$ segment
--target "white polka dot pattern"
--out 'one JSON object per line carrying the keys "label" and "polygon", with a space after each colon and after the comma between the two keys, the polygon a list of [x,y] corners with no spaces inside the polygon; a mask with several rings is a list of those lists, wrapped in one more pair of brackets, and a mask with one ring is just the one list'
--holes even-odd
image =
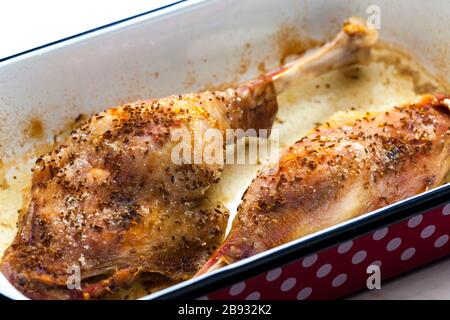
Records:
{"label": "white polka dot pattern", "polygon": [[[286,299],[327,299],[327,297],[338,298],[360,288],[354,287],[365,283],[367,279],[367,272],[374,271],[368,266],[377,266],[398,273],[408,270],[419,264],[423,264],[435,258],[450,254],[450,235],[447,227],[450,223],[450,203],[438,209],[434,209],[428,212],[414,215],[404,220],[379,229],[374,232],[343,242],[336,246],[310,255],[285,265],[273,269],[258,276],[258,280],[248,279],[222,290],[228,298],[254,300],[279,298]],[[214,294],[210,293],[197,299],[215,299]]]}
{"label": "white polka dot pattern", "polygon": [[268,272],[266,276],[266,280],[270,282],[273,281],[274,281],[280,277],[282,273],[282,269],[278,267],[278,268],[272,270]]}
{"label": "white polka dot pattern", "polygon": [[253,292],[247,296],[246,299],[247,300],[259,300],[261,297],[261,293],[259,292]]}
{"label": "white polka dot pattern", "polygon": [[374,232],[373,237],[374,240],[377,241],[378,241],[382,239],[386,236],[388,232],[388,228],[386,227],[381,229],[380,229]]}
{"label": "white polka dot pattern", "polygon": [[306,287],[299,291],[296,298],[298,299],[296,300],[304,300],[308,298],[311,294],[312,292],[312,288],[310,287]]}
{"label": "white polka dot pattern", "polygon": [[401,239],[397,237],[388,242],[386,249],[391,252],[392,251],[396,250],[401,244],[402,240]]}
{"label": "white polka dot pattern", "polygon": [[362,262],[367,256],[367,252],[365,250],[361,250],[354,254],[352,258],[352,264],[358,264]]}
{"label": "white polka dot pattern", "polygon": [[302,266],[306,268],[310,267],[317,261],[318,257],[317,253],[312,255],[307,257],[303,259],[302,264]]}
{"label": "white polka dot pattern", "polygon": [[332,286],[334,287],[338,287],[342,285],[347,279],[348,276],[344,273],[335,277],[332,282]]}
{"label": "white polka dot pattern", "polygon": [[240,282],[234,285],[230,288],[229,293],[232,296],[234,296],[238,295],[243,292],[246,286],[246,283],[244,282]]}
{"label": "white polka dot pattern", "polygon": [[447,235],[442,235],[444,236],[440,236],[436,241],[435,240],[434,247],[438,248],[443,247],[446,243],[447,245],[448,239],[449,241],[449,236]]}
{"label": "white polka dot pattern", "polygon": [[338,249],[338,253],[343,254],[347,253],[351,249],[353,245],[353,240],[352,242],[351,240],[339,245]]}
{"label": "white polka dot pattern", "polygon": [[281,291],[285,292],[290,290],[294,287],[296,283],[296,279],[292,277],[290,278],[289,278],[284,281],[283,282],[280,288],[281,290]]}
{"label": "white polka dot pattern", "polygon": [[422,239],[425,239],[430,237],[434,232],[436,228],[434,225],[430,225],[426,227],[422,230],[422,231],[420,235]]}
{"label": "white polka dot pattern", "polygon": [[408,223],[408,227],[410,228],[414,228],[418,226],[422,221],[423,219],[423,215],[420,214],[420,215],[415,216],[410,219],[409,219]]}
{"label": "white polka dot pattern", "polygon": [[416,251],[416,249],[412,247],[407,249],[401,254],[401,260],[404,261],[411,259],[414,255]]}
{"label": "white polka dot pattern", "polygon": [[450,215],[450,203],[446,205],[443,209],[442,214],[445,215]]}
{"label": "white polka dot pattern", "polygon": [[316,275],[318,278],[322,278],[326,276],[330,273],[332,269],[332,265],[330,264],[324,264],[318,269]]}
{"label": "white polka dot pattern", "polygon": [[375,265],[379,267],[383,266],[382,265],[382,261],[378,260],[374,261],[368,265]]}

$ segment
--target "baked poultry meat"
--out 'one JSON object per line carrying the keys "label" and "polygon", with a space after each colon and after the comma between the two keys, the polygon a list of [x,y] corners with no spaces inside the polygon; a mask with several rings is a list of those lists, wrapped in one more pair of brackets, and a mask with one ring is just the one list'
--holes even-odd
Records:
{"label": "baked poultry meat", "polygon": [[338,121],[327,122],[282,152],[277,162],[263,168],[245,192],[230,232],[225,241],[200,271],[199,275],[272,248],[422,192],[441,184],[450,169],[450,100],[448,95],[423,96],[418,102],[396,107],[384,113],[348,114]]}
{"label": "baked poultry meat", "polygon": [[370,49],[377,38],[376,32],[367,30],[362,22],[351,18],[333,41],[309,54],[259,78],[227,90],[189,94],[149,100],[123,105],[95,115],[73,132],[64,143],[51,152],[38,158],[32,170],[32,184],[18,222],[18,233],[2,258],[0,270],[14,286],[31,299],[92,299],[110,297],[119,290],[130,288],[135,281],[145,280],[160,288],[192,277],[223,240],[229,212],[218,203],[213,203],[204,196],[210,185],[218,182],[224,163],[200,161],[173,161],[173,151],[180,142],[172,135],[179,129],[189,133],[190,155],[195,158],[195,140],[210,129],[218,129],[226,142],[220,147],[224,153],[227,140],[226,129],[271,129],[277,110],[276,93],[282,91],[295,79],[307,79],[345,65],[367,61]]}
{"label": "baked poultry meat", "polygon": [[[197,164],[171,162],[171,151],[177,141],[170,138],[172,130],[183,128],[196,135],[209,128],[224,130],[228,128],[270,127],[276,110],[276,102],[272,87],[261,80],[235,90],[175,96],[126,105],[97,114],[72,133],[65,143],[37,160],[33,168],[30,200],[19,221],[19,231],[13,243],[5,252],[0,269],[16,287],[30,298],[98,298],[130,284],[137,277],[154,273],[176,281],[191,277],[223,239],[229,213],[220,204],[210,203],[203,197],[204,192],[219,179],[223,164],[208,164],[204,162]],[[80,266],[81,290],[67,289],[68,269]]]}

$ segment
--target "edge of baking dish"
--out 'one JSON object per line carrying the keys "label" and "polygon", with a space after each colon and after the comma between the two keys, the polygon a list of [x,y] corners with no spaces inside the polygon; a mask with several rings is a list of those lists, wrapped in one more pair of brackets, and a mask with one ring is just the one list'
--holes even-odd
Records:
{"label": "edge of baking dish", "polygon": [[11,55],[4,57],[0,57],[0,64],[7,61],[8,62],[17,58],[22,58],[32,54],[40,54],[47,50],[52,49],[62,44],[66,44],[68,42],[72,42],[79,41],[85,38],[103,33],[112,31],[116,27],[122,27],[127,24],[133,24],[142,19],[147,19],[149,15],[159,16],[183,9],[190,8],[196,5],[211,0],[179,0],[166,5],[116,21],[64,38],[48,43]]}

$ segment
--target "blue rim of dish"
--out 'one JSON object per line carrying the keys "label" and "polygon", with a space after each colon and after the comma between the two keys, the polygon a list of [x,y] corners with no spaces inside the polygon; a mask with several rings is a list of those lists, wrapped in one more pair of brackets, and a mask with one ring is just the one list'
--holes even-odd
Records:
{"label": "blue rim of dish", "polygon": [[241,261],[195,279],[188,280],[142,298],[145,299],[158,299],[162,300],[175,299],[195,299],[242,281],[256,276],[262,273],[284,265],[309,255],[363,235],[389,225],[436,208],[450,202],[450,182],[430,191],[376,210],[365,215],[307,237],[291,242],[286,245],[273,249],[243,261]]}
{"label": "blue rim of dish", "polygon": [[128,17],[120,20],[115,21],[111,23],[100,26],[83,32],[70,36],[39,46],[2,58],[0,58],[0,63],[9,60],[16,58],[23,55],[59,44],[77,38],[111,27],[140,17],[170,8],[185,2],[189,2],[191,0],[179,0],[174,2],[151,10]]}

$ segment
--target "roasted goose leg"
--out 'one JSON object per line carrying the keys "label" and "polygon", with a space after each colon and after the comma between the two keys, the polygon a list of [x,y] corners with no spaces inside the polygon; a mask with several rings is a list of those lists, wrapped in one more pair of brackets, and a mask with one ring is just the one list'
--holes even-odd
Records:
{"label": "roasted goose leg", "polygon": [[356,63],[364,63],[368,61],[370,56],[370,49],[378,38],[378,34],[376,30],[367,28],[364,21],[359,18],[353,17],[344,23],[342,31],[333,40],[321,47],[314,50],[309,51],[299,59],[287,64],[278,70],[276,70],[268,75],[273,79],[277,93],[280,93],[291,85],[292,82],[304,81],[317,76],[333,69]]}
{"label": "roasted goose leg", "polygon": [[189,278],[197,271],[223,239],[228,214],[220,205],[205,203],[204,192],[219,179],[223,163],[180,163],[172,160],[172,151],[178,142],[170,138],[176,129],[185,129],[196,138],[212,127],[224,133],[226,129],[262,129],[271,127],[277,108],[274,85],[280,84],[281,90],[295,76],[306,78],[346,64],[362,62],[377,36],[356,22],[348,22],[335,40],[310,56],[302,58],[274,72],[233,89],[176,96],[124,105],[97,114],[72,133],[65,143],[37,160],[33,169],[30,199],[19,220],[19,231],[13,243],[4,254],[0,269],[13,285],[30,298],[56,298],[60,299],[101,298],[140,279],[156,279],[160,284],[162,276],[169,283]]}
{"label": "roasted goose leg", "polygon": [[281,153],[278,164],[272,164],[262,169],[245,193],[230,232],[225,241],[198,273],[202,274],[344,221],[414,195],[439,185],[450,170],[450,98],[438,95],[424,97],[418,102],[397,107],[388,112],[349,117],[344,121],[328,122]]}

